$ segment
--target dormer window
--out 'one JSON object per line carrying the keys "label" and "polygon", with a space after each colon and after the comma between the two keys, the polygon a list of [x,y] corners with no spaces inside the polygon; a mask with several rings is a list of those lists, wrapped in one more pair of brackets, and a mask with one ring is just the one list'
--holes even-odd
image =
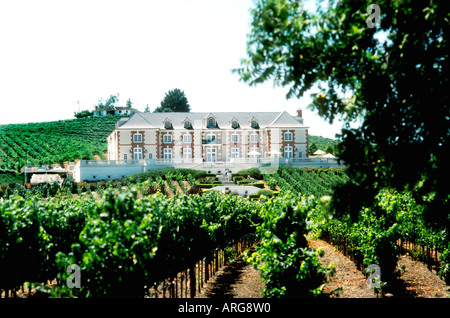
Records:
{"label": "dormer window", "polygon": [[209,117],[207,121],[207,128],[214,128],[216,127],[214,118],[210,117]]}
{"label": "dormer window", "polygon": [[172,129],[173,127],[172,128],[172,123],[168,120],[167,119],[164,123],[165,130],[166,129]]}
{"label": "dormer window", "polygon": [[256,129],[260,128],[259,127],[258,123],[256,122],[258,121],[252,120],[251,123],[251,128]]}
{"label": "dormer window", "polygon": [[232,128],[235,129],[239,128],[239,123],[236,121],[232,121]]}
{"label": "dormer window", "polygon": [[192,125],[190,120],[189,120],[187,116],[183,121],[182,124],[183,122],[183,127],[186,129],[192,129]]}

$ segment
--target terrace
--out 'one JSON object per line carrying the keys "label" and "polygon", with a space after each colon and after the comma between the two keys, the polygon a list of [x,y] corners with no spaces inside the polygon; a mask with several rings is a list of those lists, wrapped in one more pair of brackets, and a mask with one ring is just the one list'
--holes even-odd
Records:
{"label": "terrace", "polygon": [[277,170],[280,166],[307,167],[340,167],[343,165],[335,158],[312,157],[308,158],[296,159],[291,158],[287,159],[283,158],[237,158],[227,161],[204,162],[200,159],[152,159],[130,160],[80,160],[74,167],[73,174],[76,181],[89,181],[119,179],[129,175],[155,169],[159,169],[169,167],[203,170],[213,173],[218,173],[227,169],[237,171],[252,168],[259,168],[266,173],[272,173]]}

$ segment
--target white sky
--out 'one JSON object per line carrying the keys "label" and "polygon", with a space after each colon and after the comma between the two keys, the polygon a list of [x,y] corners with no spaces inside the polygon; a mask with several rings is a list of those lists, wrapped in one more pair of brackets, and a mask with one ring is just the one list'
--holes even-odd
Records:
{"label": "white sky", "polygon": [[73,118],[79,102],[80,110],[92,109],[100,98],[107,99],[110,94],[120,93],[119,105],[125,105],[127,98],[131,99],[134,107],[142,112],[148,103],[152,112],[157,107],[169,89],[179,88],[184,91],[193,112],[236,111],[286,111],[294,115],[300,106],[303,110],[304,123],[310,127],[310,134],[333,138],[340,131],[341,123],[330,125],[305,107],[310,103],[309,92],[304,98],[285,100],[287,88],[273,88],[271,81],[253,88],[240,81],[237,74],[232,74],[231,70],[240,66],[239,60],[246,57],[246,36],[249,31],[251,0],[75,0],[0,0],[0,124],[50,121]]}

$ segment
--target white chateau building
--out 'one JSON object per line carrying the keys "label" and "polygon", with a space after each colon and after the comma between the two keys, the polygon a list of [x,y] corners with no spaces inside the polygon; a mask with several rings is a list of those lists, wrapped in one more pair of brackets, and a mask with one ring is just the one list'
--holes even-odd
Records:
{"label": "white chateau building", "polygon": [[272,164],[281,165],[318,165],[325,166],[336,165],[335,162],[318,163],[317,158],[308,158],[308,127],[304,125],[300,108],[294,117],[286,112],[213,112],[209,113],[195,112],[145,113],[137,112],[130,117],[121,119],[116,123],[116,128],[108,138],[108,161],[82,160],[75,166],[74,175],[76,181],[87,181],[116,179],[147,170],[166,167],[180,167],[206,170],[216,173],[227,168],[233,171]]}
{"label": "white chateau building", "polygon": [[308,156],[308,128],[304,124],[300,113],[294,117],[285,112],[241,112],[237,113],[223,112],[212,113],[137,113],[130,117],[118,122],[116,129],[108,138],[108,156],[110,160],[129,160],[154,159],[159,161],[179,163],[224,162],[237,162],[252,158],[268,158],[276,151],[284,158],[303,158]]}

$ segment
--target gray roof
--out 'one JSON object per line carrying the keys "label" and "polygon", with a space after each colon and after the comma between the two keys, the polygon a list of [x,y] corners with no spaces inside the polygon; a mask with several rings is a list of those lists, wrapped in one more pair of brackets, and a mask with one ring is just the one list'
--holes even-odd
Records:
{"label": "gray roof", "polygon": [[102,111],[119,110],[129,110],[137,112],[137,109],[125,106],[110,106],[106,107],[98,108],[94,109],[94,113],[96,111]]}
{"label": "gray roof", "polygon": [[167,119],[171,122],[174,129],[183,129],[185,119],[191,122],[193,129],[202,129],[206,127],[206,121],[209,116],[212,116],[216,119],[219,129],[231,129],[231,120],[237,120],[241,129],[251,128],[251,120],[257,120],[260,129],[271,127],[278,128],[284,127],[295,128],[309,128],[298,121],[295,117],[284,111],[282,112],[213,112],[209,113],[205,112],[177,112],[155,113],[149,113],[137,112],[125,122],[120,124],[118,128],[123,129],[152,128],[164,128],[164,123]]}

